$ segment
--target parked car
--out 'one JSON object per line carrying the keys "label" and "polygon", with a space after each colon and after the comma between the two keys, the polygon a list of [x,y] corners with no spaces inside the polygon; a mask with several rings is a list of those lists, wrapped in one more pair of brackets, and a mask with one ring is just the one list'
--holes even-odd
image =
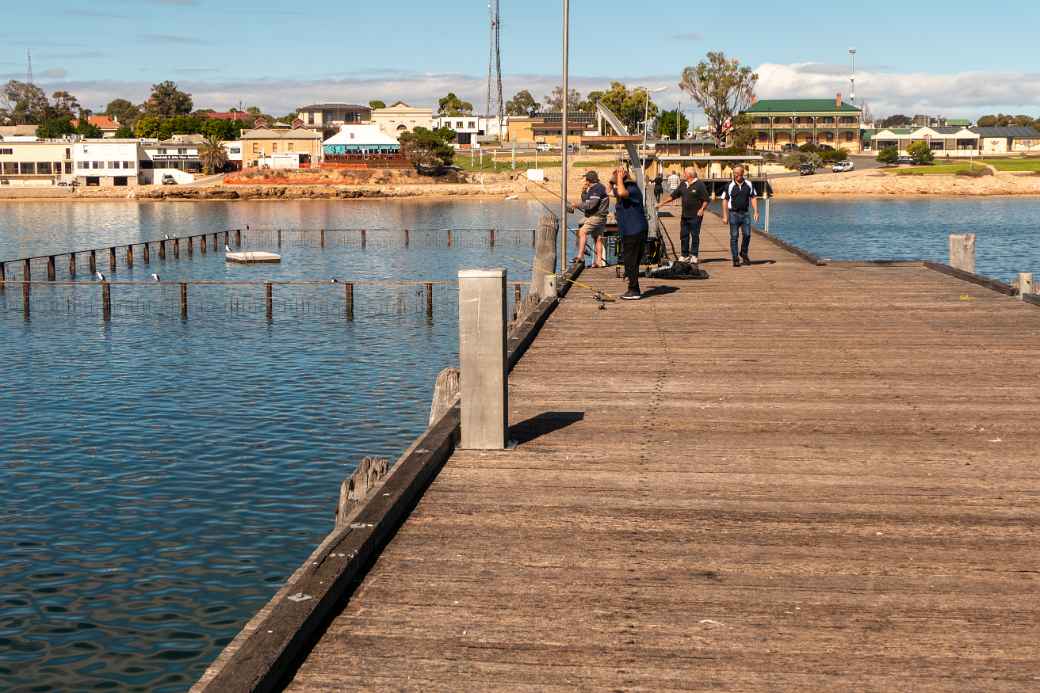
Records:
{"label": "parked car", "polygon": [[172,174],[164,174],[161,181],[162,185],[176,185],[177,181]]}
{"label": "parked car", "polygon": [[551,150],[551,146],[547,143],[540,143],[535,147],[539,151],[549,151]]}
{"label": "parked car", "polygon": [[854,163],[848,160],[835,163],[832,167],[832,171],[836,173],[847,172],[854,170]]}
{"label": "parked car", "polygon": [[913,164],[914,162],[911,156],[906,155],[902,155],[897,158],[897,164]]}
{"label": "parked car", "polygon": [[801,176],[814,175],[816,168],[814,164],[810,163],[803,163],[799,168],[799,172]]}

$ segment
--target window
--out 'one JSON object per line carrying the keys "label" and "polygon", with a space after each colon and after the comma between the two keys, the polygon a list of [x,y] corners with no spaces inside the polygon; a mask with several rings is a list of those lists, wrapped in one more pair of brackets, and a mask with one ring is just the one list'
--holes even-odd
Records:
{"label": "window", "polygon": [[177,152],[179,155],[183,155],[187,154],[187,149],[185,148],[178,148]]}
{"label": "window", "polygon": [[13,155],[13,149],[11,148],[0,148],[0,155]]}
{"label": "window", "polygon": [[273,142],[272,145],[272,153],[276,153],[278,150],[278,144],[277,142]]}
{"label": "window", "polygon": [[134,167],[134,162],[130,161],[124,161],[123,164],[123,168],[126,169],[130,169]]}
{"label": "window", "polygon": [[72,174],[72,162],[68,161],[67,161],[65,162],[64,163],[64,173],[67,174]]}
{"label": "window", "polygon": [[98,169],[102,168],[102,162],[94,161],[92,162],[91,163],[91,168],[94,169]]}
{"label": "window", "polygon": [[289,142],[288,144],[287,142],[287,151],[291,152],[294,151],[294,144],[293,142]]}
{"label": "window", "polygon": [[848,142],[852,142],[854,139],[854,133],[850,132],[846,132],[845,135],[845,141]]}
{"label": "window", "polygon": [[77,161],[76,164],[76,168],[79,169],[89,169],[89,162],[83,161]]}
{"label": "window", "polygon": [[139,165],[140,169],[145,170],[152,170],[154,167],[154,162],[151,160],[140,160]]}
{"label": "window", "polygon": [[240,154],[241,152],[241,148],[239,147],[230,147],[229,149],[229,153],[232,154]]}
{"label": "window", "polygon": [[13,175],[18,173],[18,164],[15,162],[4,162],[2,165],[2,171],[4,174]]}
{"label": "window", "polygon": [[71,159],[71,149],[67,148],[66,147],[65,154],[65,159]]}
{"label": "window", "polygon": [[51,162],[36,162],[37,173],[41,175],[50,175],[52,172],[52,166]]}
{"label": "window", "polygon": [[473,129],[477,128],[476,127],[476,125],[474,121],[469,121],[468,126],[468,128]]}
{"label": "window", "polygon": [[166,154],[167,152],[168,151],[164,148],[159,148],[157,153],[160,154]]}
{"label": "window", "polygon": [[35,173],[35,164],[32,162],[19,162],[19,173],[23,175],[31,175]]}
{"label": "window", "polygon": [[120,167],[120,162],[108,162],[107,168],[112,169],[119,169]]}

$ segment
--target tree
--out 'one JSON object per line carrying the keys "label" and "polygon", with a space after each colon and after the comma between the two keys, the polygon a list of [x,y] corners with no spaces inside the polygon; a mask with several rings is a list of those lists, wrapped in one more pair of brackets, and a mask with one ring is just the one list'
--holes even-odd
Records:
{"label": "tree", "polygon": [[216,119],[211,119],[204,122],[202,126],[201,131],[207,138],[214,137],[221,141],[231,141],[239,139],[243,128],[243,123],[239,121],[220,120]]}
{"label": "tree", "polygon": [[450,143],[454,141],[456,133],[449,128],[444,127],[431,130],[418,126],[413,132],[403,132],[399,139],[403,153],[418,170],[427,169],[438,169],[451,164],[454,156],[454,150]]}
{"label": "tree", "polygon": [[899,153],[897,147],[886,147],[879,151],[876,160],[880,163],[887,165],[891,165],[897,163],[899,157]]}
{"label": "tree", "polygon": [[529,90],[521,90],[514,95],[505,105],[506,114],[512,116],[532,116],[538,111],[539,105],[532,95]]}
{"label": "tree", "polygon": [[451,92],[439,100],[439,115],[454,116],[472,115],[473,109],[472,103],[460,99],[454,92]]}
{"label": "tree", "polygon": [[687,117],[680,112],[672,111],[667,111],[660,114],[657,120],[657,136],[664,138],[682,139],[689,128],[689,121]]}
{"label": "tree", "polygon": [[65,91],[57,91],[52,93],[53,105],[50,112],[55,116],[65,116],[72,117],[82,109],[76,97]]}
{"label": "tree", "polygon": [[141,113],[140,108],[129,101],[125,99],[118,98],[109,102],[104,112],[104,114],[116,120],[120,125],[132,128],[134,123]]}
{"label": "tree", "polygon": [[728,59],[723,52],[709,52],[706,59],[693,67],[688,67],[683,70],[680,87],[691,95],[707,116],[710,130],[717,143],[721,144],[725,135],[726,123],[751,106],[754,99],[754,90],[759,76],[749,67],[741,65],[738,59]]}
{"label": "tree", "polygon": [[751,118],[746,115],[738,115],[731,120],[732,128],[727,132],[726,137],[727,149],[734,153],[738,152],[743,153],[753,146],[756,138],[756,133],[752,125]]}
{"label": "tree", "polygon": [[[562,87],[556,86],[552,93],[544,98],[545,109],[550,112],[562,112],[563,101],[562,94]],[[580,93],[576,90],[570,90],[568,98],[568,109],[571,111],[578,111],[582,100]]]}
{"label": "tree", "polygon": [[84,111],[79,118],[79,122],[75,130],[75,132],[85,138],[92,139],[98,139],[103,137],[103,132],[96,126],[89,122],[87,113]]}
{"label": "tree", "polygon": [[56,116],[46,120],[36,128],[36,137],[43,139],[56,139],[76,133],[76,128],[72,125],[70,116]]}
{"label": "tree", "polygon": [[158,138],[163,124],[163,119],[155,115],[143,115],[137,119],[134,125],[134,133],[137,138]]}
{"label": "tree", "polygon": [[912,118],[902,114],[896,114],[880,121],[879,126],[883,128],[900,127],[904,127],[912,124],[913,122]]}
{"label": "tree", "polygon": [[[648,94],[646,90],[642,88],[628,90],[624,84],[619,82],[612,82],[609,90],[603,93],[598,102],[614,113],[632,133],[641,131],[641,125],[646,116]],[[649,118],[652,119],[656,117],[659,111],[658,106],[651,100],[649,104]]]}
{"label": "tree", "polygon": [[165,117],[188,114],[192,111],[193,102],[190,94],[181,91],[173,81],[164,81],[152,86],[152,91],[150,96],[143,106],[144,113]]}
{"label": "tree", "polygon": [[595,90],[589,92],[586,96],[578,105],[577,110],[583,112],[595,112],[597,103],[602,99],[604,92]]}
{"label": "tree", "polygon": [[907,150],[909,155],[915,164],[928,164],[934,162],[934,155],[928,143],[919,141],[911,143]]}
{"label": "tree", "polygon": [[37,86],[12,80],[6,83],[0,92],[0,101],[9,118],[13,124],[40,124],[50,116],[50,105],[44,91]]}
{"label": "tree", "polygon": [[128,125],[122,124],[117,130],[114,136],[119,139],[132,139],[135,137],[133,129]]}
{"label": "tree", "polygon": [[209,175],[223,170],[228,161],[227,153],[218,137],[210,135],[199,148],[199,157],[202,164],[204,174]]}
{"label": "tree", "polygon": [[262,115],[262,111],[259,107],[254,105],[255,106],[250,106],[245,109],[247,113],[256,116]]}
{"label": "tree", "polygon": [[372,109],[381,109],[386,108],[386,103],[381,100],[376,99],[370,101],[368,105]]}

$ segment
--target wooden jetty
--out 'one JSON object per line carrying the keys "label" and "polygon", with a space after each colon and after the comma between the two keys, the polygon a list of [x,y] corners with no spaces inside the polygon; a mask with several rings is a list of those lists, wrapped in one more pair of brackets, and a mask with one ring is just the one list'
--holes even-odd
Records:
{"label": "wooden jetty", "polygon": [[[1019,691],[1040,689],[1040,376],[1036,348],[1040,310],[974,275],[919,263],[829,263],[757,238],[751,248],[755,266],[732,268],[728,255],[728,231],[715,216],[705,222],[701,256],[710,281],[644,280],[645,300],[601,305],[579,285],[554,309],[539,313],[544,324],[509,377],[512,450],[452,451],[458,418],[449,411],[402,459],[407,475],[377,489],[350,534],[332,535],[197,683],[196,691],[273,690],[708,690]],[[608,269],[586,271],[579,280],[593,289],[619,294],[624,284]],[[372,536],[382,532],[385,549],[373,550]]]}

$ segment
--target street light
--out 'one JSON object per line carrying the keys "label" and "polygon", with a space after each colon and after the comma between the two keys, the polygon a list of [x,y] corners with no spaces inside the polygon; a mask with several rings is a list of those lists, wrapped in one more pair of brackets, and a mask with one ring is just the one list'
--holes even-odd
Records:
{"label": "street light", "polygon": [[850,80],[850,102],[855,103],[855,56],[857,52],[857,48],[849,48],[848,51],[851,57],[852,65],[852,70]]}
{"label": "street light", "polygon": [[644,122],[644,131],[643,150],[641,158],[641,167],[645,172],[645,165],[646,151],[648,144],[647,138],[648,136],[649,102],[651,93],[659,93],[664,91],[668,88],[663,86],[653,89],[645,89],[646,95]]}
{"label": "street light", "polygon": [[568,223],[568,151],[569,79],[569,0],[563,0],[562,71],[562,89],[561,168],[561,204],[559,250],[561,275],[567,269]]}

